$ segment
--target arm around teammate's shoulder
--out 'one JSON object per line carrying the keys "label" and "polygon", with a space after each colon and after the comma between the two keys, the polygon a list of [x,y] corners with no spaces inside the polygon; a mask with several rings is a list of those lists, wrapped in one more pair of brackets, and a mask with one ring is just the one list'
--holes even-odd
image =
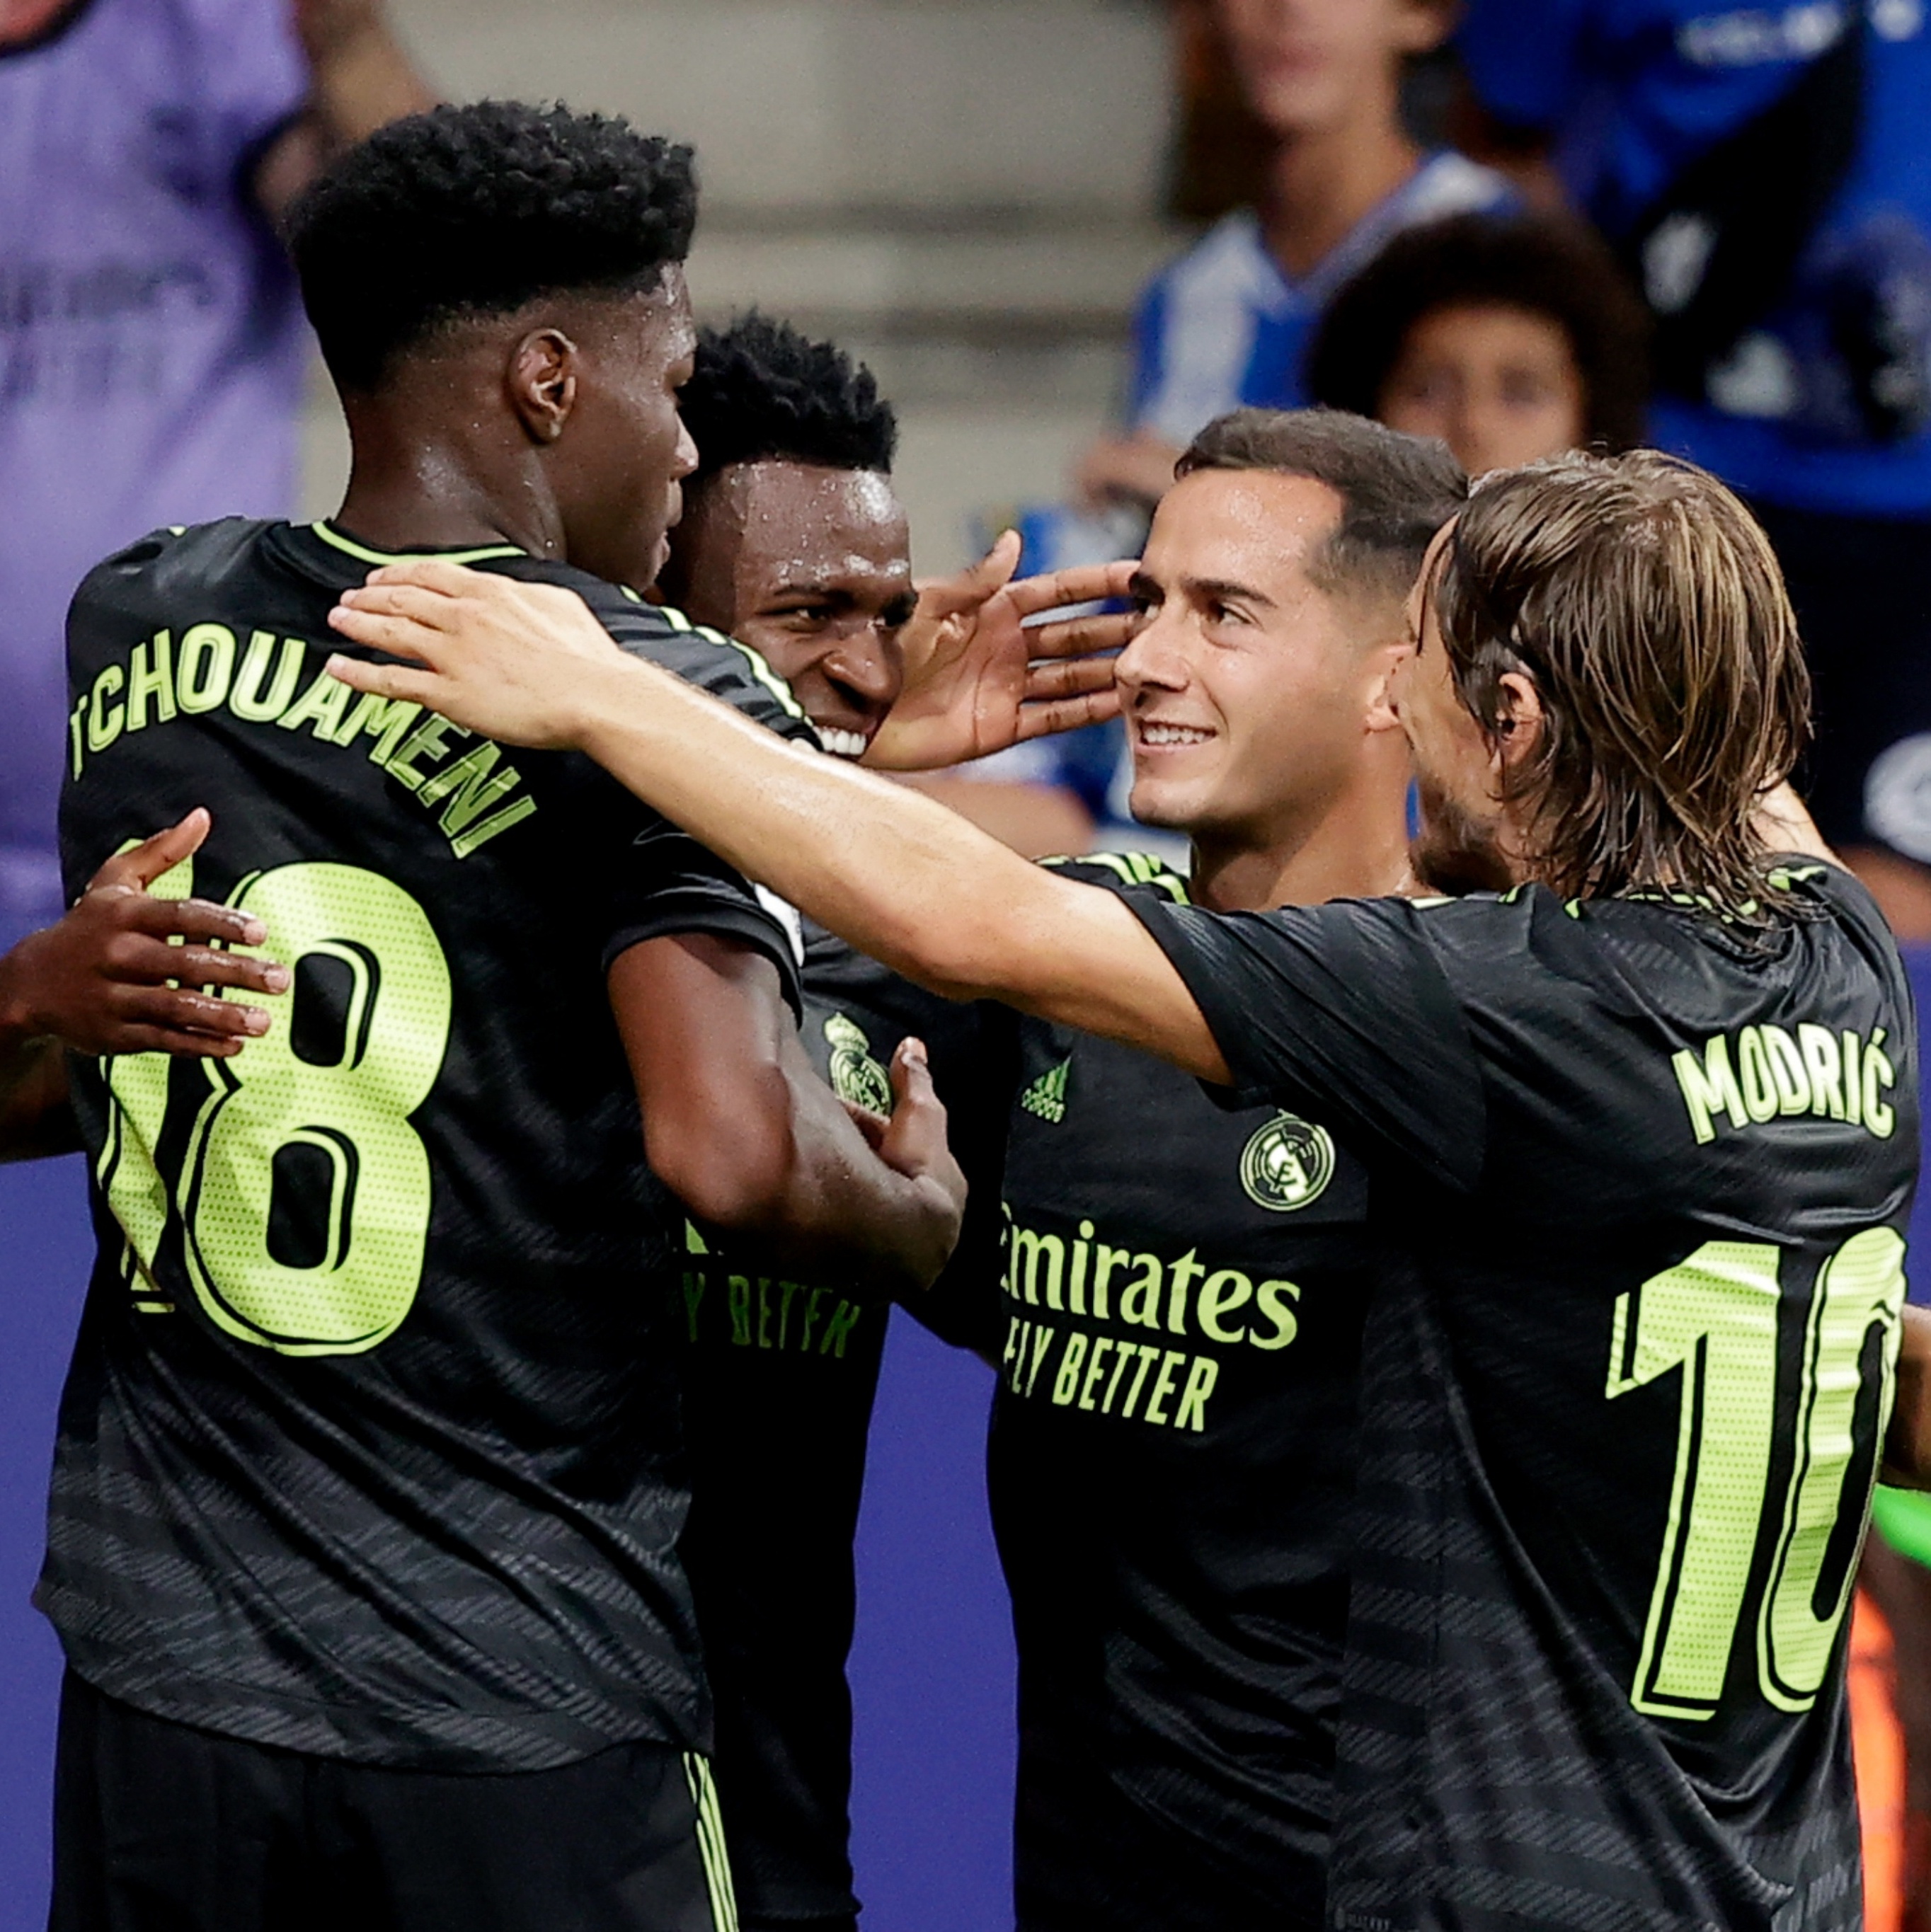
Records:
{"label": "arm around teammate's shoulder", "polygon": [[731,1234],[739,1249],[763,1247],[788,1266],[831,1264],[885,1294],[926,1288],[938,1274],[956,1239],[966,1186],[946,1147],[944,1117],[920,1055],[902,1050],[892,1069],[896,1105],[890,1122],[855,1118],[814,1073],[800,1047],[776,968],[755,948],[715,933],[694,932],[648,939],[622,952],[609,970],[609,994],[638,1090],[650,1166],[699,1222]]}

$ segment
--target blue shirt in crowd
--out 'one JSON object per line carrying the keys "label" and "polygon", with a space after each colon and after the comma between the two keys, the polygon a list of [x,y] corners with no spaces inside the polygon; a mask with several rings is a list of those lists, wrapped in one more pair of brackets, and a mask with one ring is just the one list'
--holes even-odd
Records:
{"label": "blue shirt in crowd", "polygon": [[[1791,297],[1745,340],[1710,392],[1724,406],[1660,396],[1651,413],[1654,440],[1690,456],[1743,490],[1791,508],[1878,516],[1931,516],[1931,430],[1884,443],[1824,418],[1830,381],[1815,351],[1829,332],[1822,307],[1830,281],[1849,272],[1889,278],[1892,313],[1913,326],[1931,368],[1931,46],[1926,0],[1868,0],[1864,121],[1857,158],[1801,262]],[[1572,194],[1612,235],[1629,228],[1683,168],[1773,103],[1851,26],[1853,0],[1801,0],[1738,8],[1702,0],[1470,0],[1461,44],[1470,82],[1488,110],[1506,121],[1552,132],[1557,164]]]}
{"label": "blue shirt in crowd", "polygon": [[1450,152],[1432,155],[1406,183],[1377,206],[1305,278],[1291,278],[1266,249],[1255,213],[1243,208],[1218,222],[1193,248],[1160,272],[1142,296],[1134,326],[1134,362],[1130,412],[1134,428],[1183,446],[1212,418],[1240,405],[1292,408],[1305,403],[1300,364],[1314,325],[1330,296],[1399,230],[1415,224],[1504,205],[1512,195],[1505,178]]}

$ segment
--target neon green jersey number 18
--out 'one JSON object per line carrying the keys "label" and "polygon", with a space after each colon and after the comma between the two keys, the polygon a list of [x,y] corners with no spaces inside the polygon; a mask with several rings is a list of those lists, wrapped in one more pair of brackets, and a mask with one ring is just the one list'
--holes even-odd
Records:
{"label": "neon green jersey number 18", "polygon": [[[1630,1701],[1645,1714],[1698,1720],[1713,1715],[1722,1695],[1762,1526],[1776,1429],[1779,1252],[1770,1244],[1713,1241],[1616,1303],[1606,1394],[1613,1400],[1680,1367],[1682,1375],[1675,1461],[1668,1514]],[[1887,1227],[1856,1234],[1824,1264],[1813,1294],[1797,1394],[1794,1470],[1778,1524],[1775,1558],[1758,1618],[1758,1686],[1768,1701],[1789,1712],[1809,1708],[1820,1687],[1849,1596],[1852,1565],[1824,1604],[1815,1600],[1836,1526],[1846,1503],[1862,1510],[1869,1496],[1845,1497],[1868,1346],[1876,1330],[1875,1427],[1881,1442],[1891,1407],[1904,1286],[1902,1240]]]}
{"label": "neon green jersey number 18", "polygon": [[182,1171],[171,1188],[154,1163],[167,1102],[167,1062],[116,1061],[108,1067],[114,1114],[101,1172],[104,1189],[148,1282],[170,1208],[179,1216],[189,1279],[208,1317],[233,1336],[287,1354],[359,1353],[392,1335],[410,1312],[421,1282],[432,1202],[430,1160],[409,1116],[425,1100],[440,1070],[452,1020],[451,982],[443,951],[422,909],[406,891],[373,873],[339,864],[311,861],[248,876],[230,899],[266,923],[268,950],[295,973],[295,997],[277,1010],[271,1030],[231,1059],[197,1062],[209,1089],[194,1118]]}

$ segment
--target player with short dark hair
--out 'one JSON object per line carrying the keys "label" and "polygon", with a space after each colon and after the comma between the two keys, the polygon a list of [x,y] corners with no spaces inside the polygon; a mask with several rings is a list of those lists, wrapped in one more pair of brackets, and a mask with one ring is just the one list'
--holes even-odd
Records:
{"label": "player with short dark hair", "polygon": [[310,526],[232,520],[149,536],[89,576],[69,625],[73,712],[62,837],[69,880],[83,879],[156,812],[207,802],[215,826],[175,884],[258,920],[293,977],[287,1023],[207,1066],[116,1058],[77,1070],[76,1100],[95,1169],[101,1252],[61,1417],[41,1602],[68,1654],[56,1784],[56,1927],[244,1928],[288,1921],[725,1931],[732,1922],[694,1617],[675,1548],[686,1507],[677,1413],[677,1270],[686,1214],[773,1268],[839,1261],[874,1294],[929,1282],[955,1238],[962,1189],[915,1042],[893,1060],[892,1120],[857,1123],[813,1073],[796,1040],[794,924],[784,909],[576,757],[517,754],[413,704],[362,700],[326,671],[328,610],[374,561],[431,554],[578,593],[622,645],[673,664],[779,734],[809,734],[794,700],[757,657],[617,589],[654,576],[692,452],[675,410],[695,340],[680,267],[695,208],[688,154],[605,118],[494,102],[398,122],[344,158],[293,213],[290,244],[351,430],[354,465],[340,515]]}
{"label": "player with short dark hair", "polygon": [[[1369,1172],[1325,1112],[1252,1093],[1212,1097],[1185,1072],[1134,1048],[1038,1017],[1023,1018],[1002,1198],[1008,1224],[999,1288],[1002,1371],[990,1437],[990,1495],[1018,1636],[1020,1724],[1014,1870],[1020,1932],[1218,1932],[1233,1924],[1319,1928],[1329,1850],[1362,1329],[1372,1290]],[[1182,458],[1130,586],[1141,615],[1116,667],[1139,820],[1191,841],[1188,877],[1139,855],[1096,854],[1058,869],[1128,899],[1248,911],[1399,891],[1407,877],[1407,754],[1385,688],[1404,643],[1404,598],[1433,536],[1464,501],[1466,480],[1446,452],[1351,416],[1248,410],[1210,424]]]}
{"label": "player with short dark hair", "polygon": [[1430,550],[1392,697],[1420,777],[1425,871],[1464,896],[1360,899],[1242,914],[1120,898],[1050,876],[875,777],[800,756],[656,671],[620,658],[566,596],[430,566],[378,574],[333,620],[347,634],[426,665],[343,664],[359,687],[436,704],[510,736],[583,746],[634,789],[880,958],[958,996],[985,994],[1158,1053],[1198,1076],[1332,1123],[1368,1162],[1380,1292],[1368,1337],[1328,1923],[1336,1928],[1644,1924],[1820,1932],[1860,1922],[1858,1832],[1844,1711],[1844,1613],[1893,1399],[1918,1132],[1915,1028],[1906,979],[1878,909],[1779,788],[1804,737],[1806,686],[1794,622],[1767,542],[1734,496],[1694,467],[1646,452],[1554,459],[1491,480]]}
{"label": "player with short dark hair", "polygon": [[[845,1671],[856,1614],[853,1552],[869,1426],[890,1310],[834,1268],[775,1276],[692,1228],[684,1268],[685,1406],[693,1504],[680,1551],[690,1576],[716,1714],[715,1764],[741,1922],[748,1932],[851,1932],[859,1911],[848,1850],[851,1713]],[[689,615],[755,648],[792,689],[827,749],[854,758],[866,749],[904,687],[901,633],[914,612],[906,518],[890,481],[896,424],[870,373],[831,344],[755,314],[701,336],[679,408],[699,452],[659,587]],[[999,1082],[985,1080],[989,1042],[975,1010],[939,1000],[807,924],[802,971],[803,1047],[836,1093],[875,1112],[890,1109],[886,1067],[906,1036],[923,1041],[954,1148],[969,1178],[968,1222],[998,1214]],[[911,1298],[915,1312],[952,1333],[928,1295]]]}

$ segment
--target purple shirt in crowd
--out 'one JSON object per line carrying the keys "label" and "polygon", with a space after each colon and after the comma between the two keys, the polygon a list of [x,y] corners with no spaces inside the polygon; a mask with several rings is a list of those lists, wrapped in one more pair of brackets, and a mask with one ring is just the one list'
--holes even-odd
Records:
{"label": "purple shirt in crowd", "polygon": [[45,920],[62,903],[54,831],[66,734],[65,614],[77,581],[96,561],[151,529],[233,514],[281,516],[293,510],[305,333],[290,271],[251,198],[250,176],[263,148],[302,104],[307,76],[285,0],[83,0],[45,36],[0,54],[0,933]]}

